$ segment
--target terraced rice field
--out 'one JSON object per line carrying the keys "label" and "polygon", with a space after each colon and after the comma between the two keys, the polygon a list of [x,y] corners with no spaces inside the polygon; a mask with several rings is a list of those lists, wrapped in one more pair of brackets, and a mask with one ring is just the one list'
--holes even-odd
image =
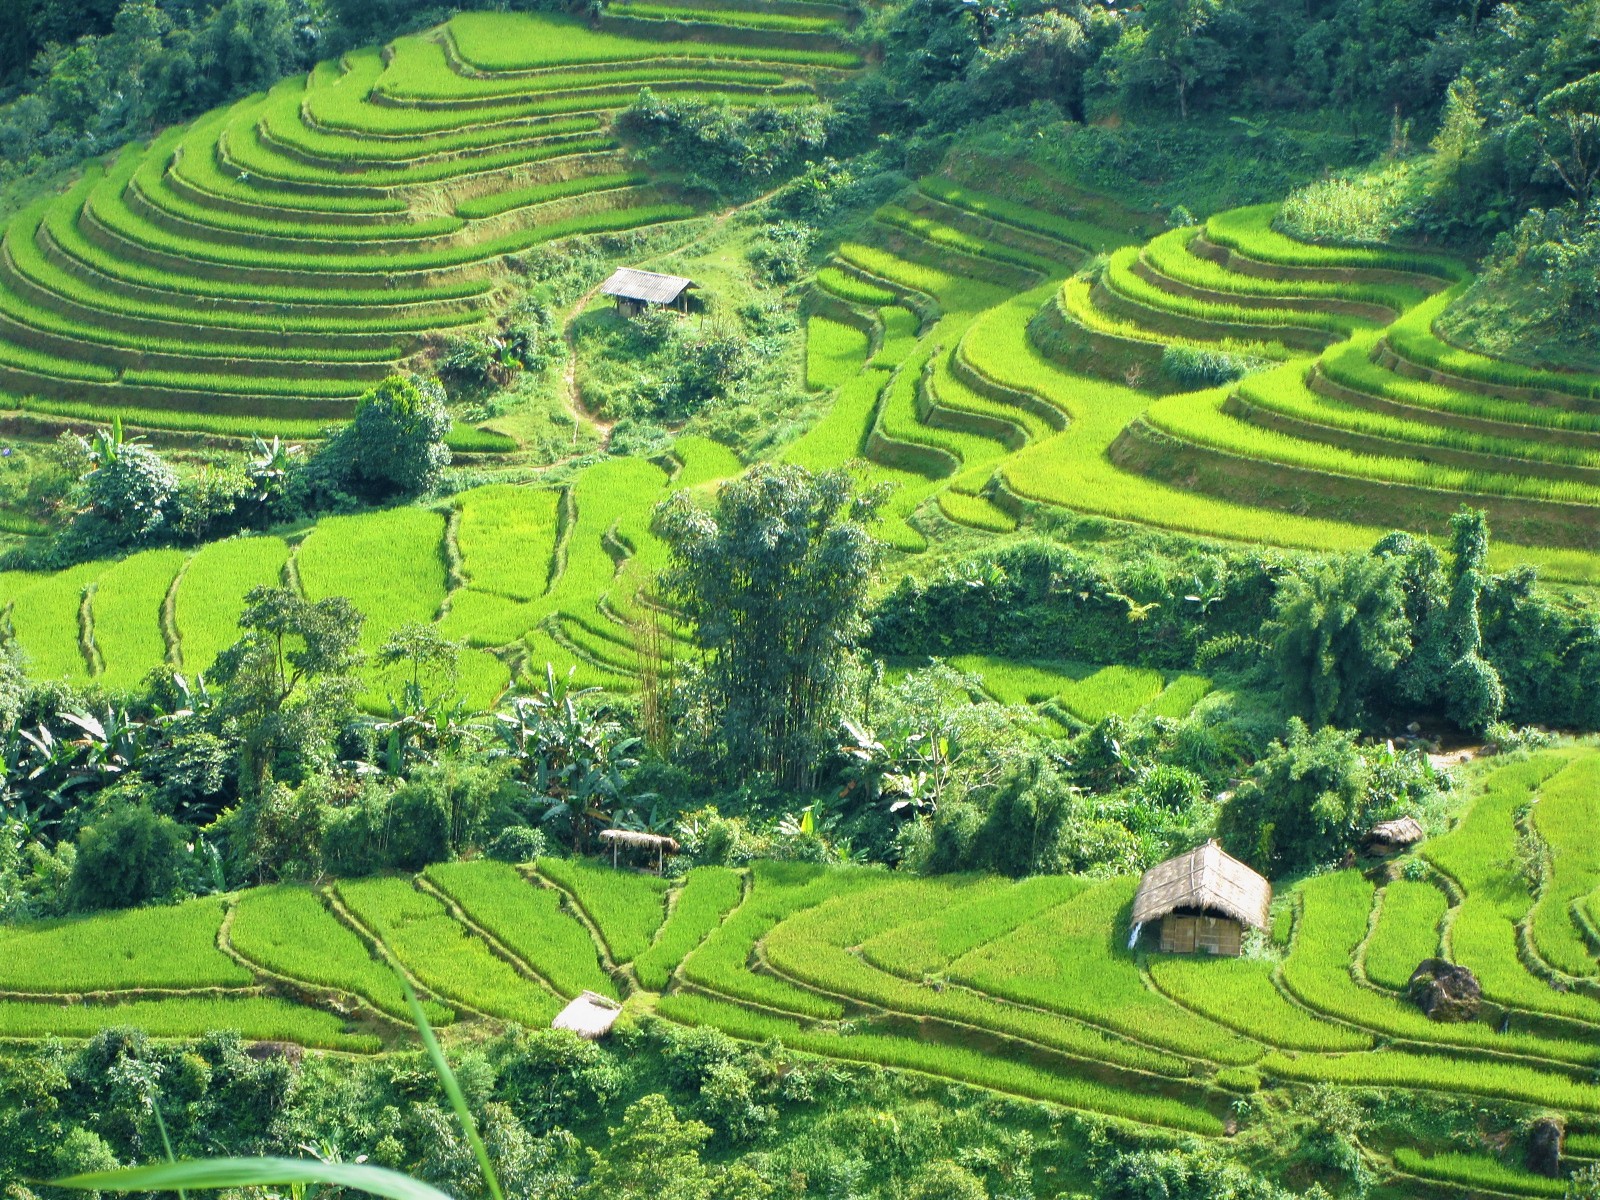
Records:
{"label": "terraced rice field", "polygon": [[804,16],[662,4],[624,4],[593,26],[556,14],[471,13],[435,30],[358,51],[96,163],[68,188],[31,204],[8,224],[0,248],[0,392],[14,406],[55,414],[219,433],[306,436],[348,415],[359,393],[414,355],[427,333],[476,325],[490,315],[507,282],[507,256],[567,237],[638,229],[693,216],[694,209],[627,163],[610,129],[612,116],[647,86],[658,94],[734,104],[806,102],[828,81],[860,61],[838,41],[851,19],[845,10],[820,3]]}
{"label": "terraced rice field", "polygon": [[[638,603],[664,562],[665,549],[649,523],[655,507],[675,489],[705,486],[735,474],[742,464],[730,451],[705,439],[686,437],[674,448],[673,473],[642,459],[609,459],[581,473],[566,490],[495,484],[459,493],[437,509],[413,507],[326,518],[291,545],[278,537],[240,537],[188,552],[165,549],[140,552],[116,563],[91,563],[53,575],[12,573],[0,579],[0,610],[7,610],[34,675],[131,688],[163,662],[203,674],[238,636],[245,595],[252,587],[294,584],[312,599],[344,595],[365,615],[361,648],[375,656],[393,631],[408,623],[437,624],[442,633],[464,643],[455,686],[472,707],[488,710],[514,682],[543,682],[548,667],[583,684],[626,690],[635,685],[638,630],[648,611]],[[403,670],[382,671],[369,666],[366,705],[383,714],[400,690]]]}
{"label": "terraced rice field", "polygon": [[[1319,550],[1366,548],[1393,524],[1436,535],[1463,502],[1489,510],[1499,566],[1532,561],[1547,576],[1583,582],[1600,576],[1600,378],[1533,369],[1460,350],[1432,333],[1433,322],[1468,280],[1462,263],[1440,253],[1310,246],[1276,231],[1274,205],[1237,210],[1133,244],[1127,219],[1103,225],[1105,198],[1076,197],[1054,211],[1032,196],[1026,203],[933,176],[893,203],[815,279],[824,314],[846,309],[879,331],[880,351],[837,385],[835,407],[785,455],[812,466],[865,456],[900,490],[883,534],[902,549],[920,548],[929,510],[903,524],[930,497],[945,520],[989,531],[1006,531],[1029,502],[1225,540]],[[830,329],[811,359],[812,386],[845,375],[844,336]],[[897,307],[915,310],[919,326],[892,337],[887,314]],[[1246,376],[1208,388],[1197,370]],[[1090,252],[1110,257],[1074,274]],[[1004,170],[987,176],[1003,190]]]}
{"label": "terraced rice field", "polygon": [[[84,1036],[113,1021],[143,1023],[159,1035],[181,1035],[222,1023],[256,1036],[361,1051],[404,1039],[395,964],[419,984],[439,1021],[546,1023],[566,997],[588,988],[625,998],[628,1009],[848,1062],[895,1067],[1168,1130],[1218,1137],[1227,1118],[1249,1124],[1250,1110],[1232,1107],[1238,1088],[1316,1082],[1397,1088],[1491,1102],[1523,1115],[1554,1108],[1589,1130],[1600,1113],[1600,1001],[1505,942],[1462,936],[1470,923],[1542,921],[1548,945],[1572,881],[1552,875],[1539,892],[1485,894],[1515,850],[1518,813],[1554,813],[1532,827],[1543,836],[1596,813],[1600,749],[1575,745],[1500,765],[1481,777],[1457,828],[1423,845],[1424,859],[1450,883],[1404,879],[1379,890],[1354,869],[1312,876],[1284,890],[1294,921],[1284,945],[1241,959],[1160,955],[1149,938],[1129,948],[1127,920],[1135,879],[912,877],[876,869],[759,861],[746,870],[703,866],[672,882],[580,860],[546,859],[525,868],[486,862],[437,865],[418,877],[339,882],[320,890],[279,886],[167,908],[76,919],[8,933],[0,952],[0,1036]],[[1492,1003],[1478,1021],[1436,1025],[1401,997],[1414,962],[1442,952],[1477,969]],[[1542,1188],[1498,1159],[1400,1147],[1392,1159],[1397,1175],[1524,1195]],[[87,1005],[61,1003],[81,991],[99,992]]]}

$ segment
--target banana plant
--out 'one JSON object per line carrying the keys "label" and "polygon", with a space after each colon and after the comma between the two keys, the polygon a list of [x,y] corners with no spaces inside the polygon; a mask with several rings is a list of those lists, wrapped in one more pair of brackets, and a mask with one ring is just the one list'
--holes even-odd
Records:
{"label": "banana plant", "polygon": [[509,711],[496,714],[494,729],[501,742],[501,755],[514,760],[532,796],[547,801],[544,821],[568,820],[572,829],[574,852],[586,852],[591,830],[612,825],[625,790],[624,774],[638,765],[639,737],[626,737],[619,723],[587,712],[577,703],[600,689],[574,687],[572,680],[575,670],[563,678],[547,663],[545,689],[512,700]]}

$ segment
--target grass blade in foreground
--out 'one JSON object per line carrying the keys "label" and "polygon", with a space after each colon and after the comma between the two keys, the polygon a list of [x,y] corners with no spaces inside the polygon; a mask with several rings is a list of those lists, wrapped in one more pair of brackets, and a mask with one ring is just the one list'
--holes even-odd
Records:
{"label": "grass blade in foreground", "polygon": [[490,1194],[493,1200],[504,1200],[502,1190],[485,1146],[480,1136],[456,1077],[445,1058],[424,1011],[409,980],[402,975],[401,980],[420,1037],[478,1162]]}
{"label": "grass blade in foreground", "polygon": [[[262,1157],[258,1158],[225,1158],[188,1162],[173,1162],[77,1175],[53,1181],[52,1186],[89,1191],[146,1191],[327,1184],[350,1188],[392,1200],[453,1200],[448,1194],[397,1172],[363,1164],[350,1164]],[[478,1162],[493,1200],[504,1200],[498,1179],[456,1078],[444,1056],[426,1016],[408,980],[400,978],[420,1036]]]}
{"label": "grass blade in foreground", "polygon": [[225,1158],[200,1161],[156,1164],[79,1175],[53,1181],[51,1186],[81,1190],[146,1191],[310,1184],[329,1184],[347,1187],[392,1200],[453,1200],[446,1193],[394,1171],[374,1166],[274,1158]]}

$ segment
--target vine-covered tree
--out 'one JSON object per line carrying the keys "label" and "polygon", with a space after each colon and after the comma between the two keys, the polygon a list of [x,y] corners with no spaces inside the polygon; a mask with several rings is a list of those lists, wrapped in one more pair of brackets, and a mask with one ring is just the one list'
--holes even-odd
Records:
{"label": "vine-covered tree", "polygon": [[326,756],[341,718],[350,710],[356,686],[355,673],[363,659],[358,645],[364,616],[343,596],[313,602],[284,587],[256,587],[249,592],[239,624],[245,635],[220,656],[212,675],[222,686],[217,708],[226,728],[239,740],[239,790],[246,796],[259,796],[283,760],[313,761]]}
{"label": "vine-covered tree", "polygon": [[673,558],[663,587],[694,625],[704,660],[704,693],[716,727],[719,756],[735,776],[766,772],[786,787],[809,788],[837,730],[841,687],[849,653],[864,630],[862,616],[871,575],[882,551],[868,524],[884,499],[882,491],[858,492],[854,478],[840,470],[813,475],[799,466],[762,464],[722,487],[709,511],[682,491],[666,504],[659,519]]}
{"label": "vine-covered tree", "polygon": [[1286,576],[1280,585],[1266,633],[1287,709],[1317,727],[1331,723],[1346,727],[1359,726],[1367,719],[1374,694],[1390,677],[1411,646],[1399,561],[1379,555],[1351,554],[1324,564],[1303,568]]}

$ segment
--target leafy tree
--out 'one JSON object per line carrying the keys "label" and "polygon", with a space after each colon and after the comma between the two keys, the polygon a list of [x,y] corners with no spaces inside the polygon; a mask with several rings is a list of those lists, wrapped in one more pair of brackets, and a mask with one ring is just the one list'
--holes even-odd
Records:
{"label": "leafy tree", "polygon": [[417,496],[435,489],[451,457],[446,441],[452,422],[437,383],[414,376],[405,379],[394,375],[361,397],[354,419],[335,436],[312,461],[313,484],[324,490],[348,492],[370,503]]}
{"label": "leafy tree", "polygon": [[704,683],[722,760],[737,773],[768,772],[785,786],[808,788],[837,728],[846,661],[863,628],[862,616],[871,574],[882,552],[867,526],[884,499],[880,491],[858,494],[846,472],[810,473],[798,466],[763,464],[721,487],[709,512],[681,491],[663,506],[659,520],[673,558],[662,584],[692,622],[704,657]]}
{"label": "leafy tree", "polygon": [[1232,56],[1226,44],[1213,35],[1219,16],[1225,12],[1225,0],[1146,0],[1139,23],[1126,31],[1116,49],[1119,77],[1123,82],[1155,89],[1168,89],[1175,95],[1181,119],[1188,120],[1190,97],[1197,86],[1217,79],[1232,66]]}
{"label": "leafy tree", "polygon": [[1383,807],[1383,800],[1396,801],[1396,791],[1387,783],[1380,791],[1374,788],[1371,767],[1358,748],[1354,733],[1329,727],[1312,732],[1301,719],[1291,718],[1286,739],[1274,744],[1221,810],[1217,830],[1229,851],[1267,872],[1290,871],[1332,861],[1351,847],[1373,822],[1398,814]]}
{"label": "leafy tree", "polygon": [[1479,600],[1484,587],[1488,539],[1486,516],[1482,510],[1464,510],[1452,517],[1454,562],[1452,584],[1447,615],[1449,650],[1455,655],[1443,681],[1447,715],[1461,728],[1481,732],[1498,719],[1505,706],[1504,690],[1496,670],[1482,658],[1482,637],[1479,616]]}
{"label": "leafy tree", "polygon": [[326,756],[334,732],[351,706],[362,656],[358,648],[363,616],[345,597],[333,597],[313,602],[284,587],[258,587],[250,590],[239,624],[245,635],[219,657],[212,678],[222,686],[216,712],[239,740],[239,782],[242,793],[258,796],[282,759],[291,756],[307,762]]}
{"label": "leafy tree", "polygon": [[908,1195],[909,1200],[988,1200],[989,1192],[982,1180],[962,1165],[949,1160],[939,1160],[927,1164],[913,1177]]}
{"label": "leafy tree", "polygon": [[179,886],[182,868],[187,858],[185,833],[177,823],[139,803],[123,802],[82,831],[68,891],[71,907],[85,910],[127,907],[170,896]]}
{"label": "leafy tree", "polygon": [[86,444],[90,468],[82,480],[79,493],[80,508],[57,548],[57,554],[68,562],[151,544],[163,535],[179,486],[177,474],[152,450],[137,438],[125,438],[119,417],[110,428],[97,430],[92,442]]}
{"label": "leafy tree", "polygon": [[1331,722],[1352,727],[1368,719],[1370,702],[1379,694],[1410,647],[1399,563],[1390,557],[1354,553],[1324,564],[1301,567],[1280,581],[1272,618],[1264,630],[1287,708],[1318,727]]}
{"label": "leafy tree", "polygon": [[712,1194],[712,1181],[699,1153],[713,1131],[701,1121],[680,1119],[664,1095],[657,1093],[644,1096],[626,1109],[621,1126],[609,1130],[610,1140],[605,1156],[591,1151],[593,1166],[588,1184],[580,1193],[580,1200],[707,1200]]}

